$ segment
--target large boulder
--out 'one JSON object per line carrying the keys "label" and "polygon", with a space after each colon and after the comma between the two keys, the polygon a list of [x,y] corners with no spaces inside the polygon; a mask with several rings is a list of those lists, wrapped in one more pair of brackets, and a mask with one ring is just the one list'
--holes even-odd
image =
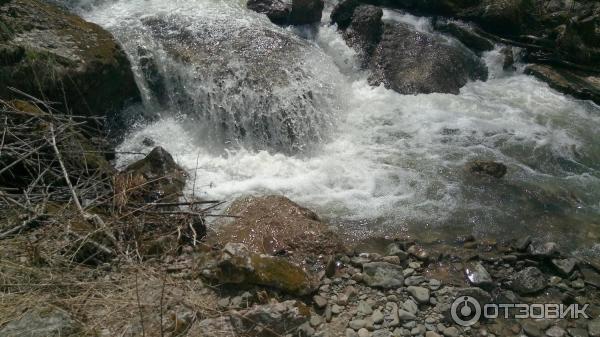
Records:
{"label": "large boulder", "polygon": [[470,49],[478,53],[489,51],[494,49],[494,43],[488,39],[479,34],[476,28],[468,24],[461,21],[455,20],[438,19],[434,21],[434,26],[437,31],[440,31],[451,35],[457,39]]}
{"label": "large boulder", "polygon": [[13,0],[4,2],[0,6],[0,97],[7,98],[20,97],[10,87],[40,98],[62,104],[58,109],[86,116],[102,116],[119,111],[128,103],[140,100],[140,95],[133,76],[128,59],[111,34],[99,27],[46,2],[34,0]]}
{"label": "large boulder", "polygon": [[256,12],[266,14],[267,16],[273,23],[281,25],[300,25],[311,24],[320,22],[324,5],[324,0],[248,0],[247,4],[247,8]]}
{"label": "large boulder", "polygon": [[487,80],[487,69],[484,63],[473,53],[460,45],[452,45],[440,37],[429,33],[416,31],[406,24],[398,23],[386,23],[380,44],[376,48],[372,57],[370,67],[373,73],[369,80],[372,85],[382,84],[402,94],[437,93],[449,93],[458,94],[461,87],[465,85],[469,80]]}
{"label": "large boulder", "polygon": [[[322,51],[305,40],[281,31],[278,27],[260,23],[250,25],[244,20],[227,18],[227,24],[222,24],[223,17],[208,17],[190,27],[185,18],[174,14],[145,17],[141,19],[156,47],[170,61],[163,63],[162,74],[171,87],[173,109],[185,112],[188,119],[185,125],[209,147],[217,151],[240,144],[249,149],[294,153],[310,149],[313,144],[318,144],[326,137],[332,110],[336,109],[330,97],[332,87],[331,83],[325,83],[317,73],[324,71]],[[219,34],[214,34],[215,26],[219,28]]]}
{"label": "large boulder", "polygon": [[589,65],[594,67],[599,71],[598,65],[600,62],[600,13],[583,18],[573,17],[567,24],[560,27],[556,42],[559,53],[565,58],[581,64]]}
{"label": "large boulder", "polygon": [[289,255],[289,259],[297,263],[304,263],[307,259],[315,262],[320,255],[329,256],[345,250],[338,236],[330,230],[326,224],[320,221],[316,214],[308,209],[301,206],[282,196],[274,196],[250,197],[243,197],[236,200],[227,210],[227,214],[238,217],[232,221],[221,223],[216,229],[215,240],[222,245],[231,242],[245,243],[252,251],[265,254]]}
{"label": "large boulder", "polygon": [[355,9],[349,27],[344,31],[343,35],[348,44],[356,49],[363,54],[364,61],[367,62],[380,41],[383,30],[383,24],[382,19],[383,13],[382,9],[371,5],[361,5]]}
{"label": "large boulder", "polygon": [[556,90],[580,99],[588,99],[600,104],[600,77],[596,74],[590,74],[577,70],[558,67],[553,67],[549,65],[536,64],[528,66],[525,70],[525,73],[532,75],[541,80],[547,82],[550,87]]}

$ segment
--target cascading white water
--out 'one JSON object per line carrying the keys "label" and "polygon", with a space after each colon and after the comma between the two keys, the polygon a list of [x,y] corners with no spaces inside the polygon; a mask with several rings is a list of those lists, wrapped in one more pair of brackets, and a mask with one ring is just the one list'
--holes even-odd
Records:
{"label": "cascading white water", "polygon": [[[84,17],[112,31],[122,42],[136,65],[138,45],[154,51],[160,69],[166,75],[170,104],[159,106],[148,97],[145,108],[158,113],[158,120],[137,125],[119,148],[124,151],[148,151],[141,141],[148,136],[171,153],[191,172],[190,191],[210,198],[229,199],[247,193],[280,193],[312,208],[349,233],[360,235],[406,233],[417,236],[449,238],[466,231],[500,237],[513,237],[527,233],[553,239],[566,237],[580,245],[593,242],[600,226],[600,144],[597,135],[600,128],[600,108],[592,103],[575,100],[556,92],[543,83],[519,72],[503,72],[497,49],[484,55],[490,71],[489,81],[468,83],[458,95],[438,94],[407,96],[367,84],[368,74],[358,70],[354,52],[348,48],[335,28],[323,23],[316,35],[301,29],[276,27],[261,15],[245,10],[244,3],[220,0],[121,0],[80,10]],[[509,174],[499,182],[473,177],[464,170],[465,163],[474,159],[497,160],[509,165]],[[167,51],[183,39],[200,39],[202,48],[189,47],[187,58],[207,58],[211,63],[186,64],[186,56],[175,57]],[[419,29],[431,29],[427,21],[387,10],[384,19],[411,22]],[[144,24],[144,19],[159,17],[167,22],[158,34]],[[262,53],[263,48],[270,48],[268,34],[285,42],[274,45],[286,49]],[[249,131],[261,117],[267,119],[257,132]],[[117,160],[123,166],[137,157],[124,155]],[[242,80],[250,78],[261,82],[258,88]],[[268,69],[255,78],[256,65]],[[234,38],[244,35],[241,45]],[[216,63],[219,71],[211,68]]]}

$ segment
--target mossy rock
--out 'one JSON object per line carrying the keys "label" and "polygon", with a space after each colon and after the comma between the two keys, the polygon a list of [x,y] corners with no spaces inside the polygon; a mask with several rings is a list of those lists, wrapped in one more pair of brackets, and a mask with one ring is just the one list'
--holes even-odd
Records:
{"label": "mossy rock", "polygon": [[105,116],[119,111],[128,103],[140,100],[140,94],[135,82],[128,59],[111,34],[95,24],[88,22],[53,5],[38,0],[14,0],[0,3],[0,98],[9,99],[19,96],[8,88],[13,87],[28,94],[63,104],[56,109],[84,116]]}

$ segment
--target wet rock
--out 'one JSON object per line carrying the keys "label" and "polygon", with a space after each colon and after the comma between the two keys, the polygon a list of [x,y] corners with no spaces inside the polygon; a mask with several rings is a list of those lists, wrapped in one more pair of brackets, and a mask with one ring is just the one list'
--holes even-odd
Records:
{"label": "wet rock", "polygon": [[324,0],[249,0],[247,3],[247,8],[259,13],[266,14],[267,16],[273,23],[281,25],[300,25],[316,23],[320,22],[324,5]]}
{"label": "wet rock", "polygon": [[531,237],[530,236],[527,236],[517,239],[513,247],[514,247],[514,249],[520,252],[525,252],[528,248],[532,241]]}
{"label": "wet rock", "polygon": [[563,276],[567,276],[571,274],[577,264],[577,260],[572,258],[567,258],[569,259],[552,259],[552,264]]}
{"label": "wet rock", "polygon": [[397,288],[402,286],[404,281],[402,270],[400,266],[391,264],[384,262],[371,262],[363,265],[363,279],[367,286],[385,288]]}
{"label": "wet rock", "polygon": [[514,275],[511,280],[511,286],[513,290],[522,295],[534,293],[539,291],[545,288],[547,283],[546,277],[544,275],[538,268],[534,267],[527,267]]}
{"label": "wet rock", "polygon": [[555,242],[547,242],[545,243],[533,243],[529,246],[528,251],[533,256],[541,258],[546,258],[554,256],[559,253],[558,246]]}
{"label": "wet rock", "polygon": [[487,69],[480,59],[465,47],[451,45],[441,38],[428,33],[415,31],[410,26],[400,23],[385,23],[380,43],[375,50],[371,59],[370,68],[373,73],[369,80],[372,85],[383,85],[402,94],[439,93],[449,93],[458,94],[461,87],[465,85],[469,80],[487,80]]}
{"label": "wet rock", "polygon": [[586,329],[580,328],[568,328],[567,331],[571,337],[588,337],[589,335],[588,331]]}
{"label": "wet rock", "polygon": [[493,42],[477,33],[475,29],[468,24],[454,20],[437,19],[434,24],[434,28],[439,31],[450,34],[470,49],[478,53],[484,53],[482,52],[493,50],[494,46]]}
{"label": "wet rock", "polygon": [[551,337],[562,337],[566,335],[566,331],[563,329],[557,326],[554,326],[545,331],[546,336]]}
{"label": "wet rock", "polygon": [[477,160],[469,163],[467,165],[468,170],[472,173],[480,175],[482,174],[494,177],[495,178],[502,178],[507,172],[507,167],[503,164],[498,162]]}
{"label": "wet rock", "polygon": [[324,6],[324,0],[292,0],[292,7],[288,22],[293,25],[300,25],[317,23],[321,21],[322,13]]}
{"label": "wet rock", "polygon": [[467,296],[475,298],[479,303],[483,305],[487,304],[492,303],[492,298],[490,294],[486,291],[480,288],[473,287],[471,288],[462,288],[457,290],[456,297]]}
{"label": "wet rock", "polygon": [[331,22],[337,24],[339,29],[343,30],[347,28],[351,24],[353,15],[355,10],[360,4],[359,0],[345,0],[338,2],[332,11],[330,16]]}
{"label": "wet rock", "polygon": [[415,314],[405,310],[401,309],[399,309],[398,312],[398,316],[401,322],[402,321],[412,321],[416,319],[416,318]]}
{"label": "wet rock", "polygon": [[282,196],[263,196],[259,197],[242,197],[235,200],[227,210],[227,214],[240,217],[235,219],[221,221],[215,234],[214,240],[223,245],[229,242],[245,243],[251,251],[271,255],[281,251],[293,252],[289,259],[298,264],[303,264],[308,259],[315,261],[322,255],[327,256],[334,256],[338,253],[346,250],[339,237],[328,228],[327,224],[321,222],[315,213]]}
{"label": "wet rock", "polygon": [[542,336],[542,331],[535,322],[527,321],[522,324],[523,331],[529,336],[533,337],[537,337]]}
{"label": "wet rock", "polygon": [[[168,104],[168,96],[166,84],[164,76],[162,75],[155,58],[151,51],[139,45],[137,52],[139,57],[139,62],[140,70],[149,89],[160,105],[164,105]],[[145,141],[150,138],[145,138],[144,141]],[[147,146],[152,146],[154,145],[149,145],[143,144]]]}
{"label": "wet rock", "polygon": [[40,306],[40,307],[28,310],[17,320],[9,322],[0,329],[0,337],[26,336],[31,337],[58,337],[79,335],[81,328],[81,324],[72,318],[68,312],[53,306]]}
{"label": "wet rock", "polygon": [[392,256],[398,256],[402,262],[408,259],[408,253],[403,250],[398,243],[394,242],[394,243],[389,244],[386,251],[387,255]]}
{"label": "wet rock", "polygon": [[273,0],[248,0],[247,4],[247,8],[254,11],[259,13],[266,14],[267,16],[273,23],[283,25],[288,23],[288,19],[291,11],[291,4],[289,1]]}
{"label": "wet rock", "polygon": [[586,284],[589,284],[599,289],[600,289],[600,274],[595,270],[591,268],[587,267],[581,267],[580,270],[583,276],[584,280]]}
{"label": "wet rock", "polygon": [[209,269],[205,276],[212,278],[221,283],[228,284],[253,284],[271,287],[293,294],[300,295],[307,295],[311,293],[315,290],[316,286],[314,279],[299,267],[282,258],[263,255],[250,252],[245,245],[230,243],[225,246],[212,269]]}
{"label": "wet rock", "polygon": [[595,12],[597,13],[588,16],[572,17],[562,26],[558,29],[559,33],[556,39],[556,43],[557,49],[569,59],[580,64],[593,66],[597,65],[600,60],[600,11]]}
{"label": "wet rock", "polygon": [[0,4],[0,32],[4,32],[6,26],[9,33],[0,35],[0,98],[11,99],[18,95],[7,88],[13,87],[33,96],[57,103],[55,108],[66,113],[71,112],[76,115],[105,117],[120,112],[123,107],[129,103],[140,101],[140,94],[135,82],[130,63],[125,54],[112,35],[97,25],[88,22],[48,2],[32,0],[7,1]]}
{"label": "wet rock", "polygon": [[187,177],[185,170],[178,165],[167,151],[161,147],[156,147],[144,158],[130,165],[117,176],[115,185],[116,195],[116,202],[123,205],[129,201],[134,201],[139,203],[146,202],[152,202],[160,200],[162,202],[176,202],[182,194]]}
{"label": "wet rock", "polygon": [[515,70],[515,65],[514,67],[515,59],[512,47],[506,47],[501,49],[501,51],[500,51],[504,58],[503,65],[503,70],[507,71],[511,70]]}
{"label": "wet rock", "polygon": [[465,274],[467,278],[472,285],[485,288],[493,286],[493,281],[490,275],[483,265],[479,262],[475,262],[473,263],[469,263],[465,268]]}
{"label": "wet rock", "polygon": [[414,286],[410,286],[406,288],[408,292],[418,302],[422,304],[429,303],[430,295],[429,289],[421,287]]}
{"label": "wet rock", "polygon": [[588,332],[590,337],[600,337],[600,318],[595,318],[597,319],[594,319],[588,323]]}
{"label": "wet rock", "polygon": [[591,74],[576,70],[554,67],[547,65],[536,64],[528,66],[525,70],[525,73],[533,76],[547,83],[553,89],[580,99],[588,99],[600,104],[600,79],[597,75]]}
{"label": "wet rock", "polygon": [[365,66],[368,62],[371,54],[372,54],[380,40],[383,30],[383,26],[382,19],[383,13],[382,9],[371,5],[361,5],[354,10],[351,23],[347,30],[342,34],[349,46],[353,47],[361,53]]}

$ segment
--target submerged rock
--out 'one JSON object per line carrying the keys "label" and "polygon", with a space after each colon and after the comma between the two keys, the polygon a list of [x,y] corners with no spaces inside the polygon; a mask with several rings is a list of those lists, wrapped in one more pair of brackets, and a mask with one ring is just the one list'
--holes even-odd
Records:
{"label": "submerged rock", "polygon": [[441,38],[432,34],[416,31],[406,24],[396,23],[385,23],[380,43],[375,50],[372,57],[370,67],[373,73],[369,80],[372,85],[383,85],[402,94],[437,93],[449,93],[458,94],[461,87],[465,85],[469,80],[487,80],[487,69],[481,60],[466,48],[456,45],[452,45]]}
{"label": "submerged rock", "polygon": [[546,276],[541,272],[538,268],[534,267],[528,267],[516,273],[511,279],[511,288],[519,294],[525,295],[537,292],[545,288],[547,284]]}
{"label": "submerged rock", "polygon": [[76,336],[80,334],[81,324],[72,318],[68,312],[53,306],[41,306],[27,311],[17,320],[10,322],[0,329],[0,337],[26,336],[29,337],[63,337]]}
{"label": "submerged rock", "polygon": [[507,167],[503,164],[498,162],[477,160],[467,164],[467,167],[470,172],[476,174],[483,174],[491,176],[498,179],[503,177],[507,172]]}
{"label": "submerged rock", "polygon": [[152,202],[156,201],[167,202],[173,202],[178,200],[183,191],[187,177],[185,170],[178,165],[167,151],[161,147],[156,147],[143,159],[133,163],[117,176],[115,185],[115,189],[117,204],[122,204],[126,203],[127,199],[139,202]]}
{"label": "submerged rock", "polygon": [[492,278],[488,272],[483,265],[479,262],[477,262],[468,264],[465,268],[465,273],[467,278],[471,284],[480,287],[490,287],[494,284]]}
{"label": "submerged rock", "polygon": [[125,54],[111,34],[99,27],[44,1],[30,0],[3,1],[0,5],[0,72],[0,97],[9,99],[19,95],[8,88],[13,87],[30,95],[63,104],[55,108],[78,115],[103,117],[119,111],[128,103],[140,100],[140,95],[133,76],[130,63]]}

